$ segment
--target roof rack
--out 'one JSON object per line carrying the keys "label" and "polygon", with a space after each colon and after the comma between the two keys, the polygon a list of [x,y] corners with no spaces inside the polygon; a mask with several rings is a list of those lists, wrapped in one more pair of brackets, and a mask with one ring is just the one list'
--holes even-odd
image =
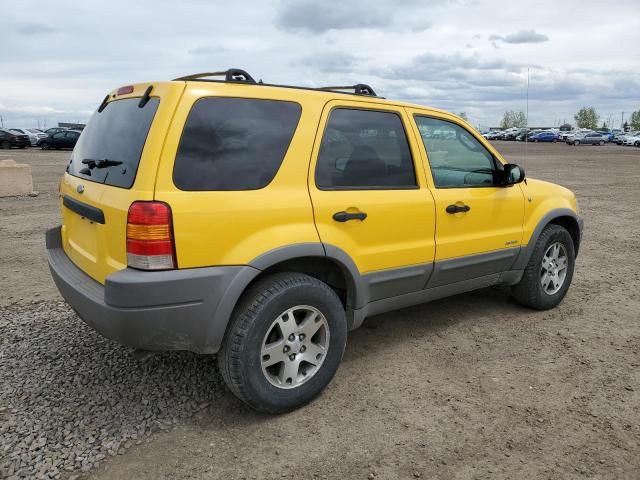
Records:
{"label": "roof rack", "polygon": [[[257,83],[251,75],[242,69],[231,68],[225,71],[199,73],[175,78],[174,81],[197,81],[218,82],[239,83],[288,88],[318,91],[330,91],[338,93],[378,97],[374,90],[367,84],[359,84],[348,86],[331,86],[318,88],[264,83],[260,79]],[[219,77],[224,75],[224,80],[209,79],[209,77]]]}
{"label": "roof rack", "polygon": [[352,91],[357,95],[377,96],[375,92],[369,85],[365,84],[357,84],[350,86],[335,86],[321,87],[317,90],[335,91],[339,92],[345,90]]}
{"label": "roof rack", "polygon": [[242,69],[231,68],[225,71],[199,73],[176,78],[173,81],[184,81],[204,79],[208,77],[221,76],[225,76],[225,82],[244,83],[256,84],[256,82],[251,75]]}

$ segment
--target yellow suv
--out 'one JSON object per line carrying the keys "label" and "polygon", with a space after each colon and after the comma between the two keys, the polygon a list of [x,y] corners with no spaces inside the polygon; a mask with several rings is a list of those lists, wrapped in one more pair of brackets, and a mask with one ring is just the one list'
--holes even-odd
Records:
{"label": "yellow suv", "polygon": [[218,355],[220,369],[232,392],[254,408],[275,413],[297,408],[315,398],[334,376],[343,355],[348,331],[358,328],[369,316],[497,284],[509,285],[516,301],[539,310],[554,307],[563,299],[571,282],[582,229],[574,194],[561,186],[526,178],[521,167],[505,162],[501,155],[461,118],[441,110],[379,98],[369,86],[310,88],[263,84],[242,70],[233,69],[164,81],[125,86],[107,95],[88,123],[73,152],[60,187],[62,226],[46,232],[49,267],[60,292],[82,319],[106,337],[142,350],[187,350]]}

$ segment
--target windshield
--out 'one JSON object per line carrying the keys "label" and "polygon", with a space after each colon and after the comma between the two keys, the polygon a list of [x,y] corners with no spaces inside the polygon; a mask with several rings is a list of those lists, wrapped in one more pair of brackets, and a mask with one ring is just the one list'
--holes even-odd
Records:
{"label": "windshield", "polygon": [[109,102],[102,112],[95,112],[84,129],[73,151],[67,172],[72,175],[96,182],[123,188],[130,188],[133,184],[144,145],[152,122],[159,104],[159,98],[151,98],[143,108],[138,107],[141,98],[128,98]]}

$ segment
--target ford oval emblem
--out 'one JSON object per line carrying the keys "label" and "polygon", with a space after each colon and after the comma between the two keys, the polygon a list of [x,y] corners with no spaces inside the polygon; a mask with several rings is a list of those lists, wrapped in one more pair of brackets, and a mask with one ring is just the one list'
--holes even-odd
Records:
{"label": "ford oval emblem", "polygon": [[81,184],[77,186],[77,189],[76,189],[79,194],[82,194],[84,191],[85,190],[84,185]]}

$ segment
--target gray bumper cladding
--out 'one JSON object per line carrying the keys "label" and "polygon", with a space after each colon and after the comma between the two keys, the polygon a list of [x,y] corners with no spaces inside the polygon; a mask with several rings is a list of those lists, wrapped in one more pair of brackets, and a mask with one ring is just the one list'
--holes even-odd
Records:
{"label": "gray bumper cladding", "polygon": [[188,350],[200,353],[215,353],[220,347],[232,311],[239,297],[248,283],[258,274],[259,270],[246,266],[230,266],[147,272],[126,268],[107,277],[104,286],[89,277],[72,262],[62,248],[60,226],[46,232],[46,247],[49,266],[54,280],[63,297],[85,322],[104,336],[125,345],[140,349],[161,351],[168,350]]}

